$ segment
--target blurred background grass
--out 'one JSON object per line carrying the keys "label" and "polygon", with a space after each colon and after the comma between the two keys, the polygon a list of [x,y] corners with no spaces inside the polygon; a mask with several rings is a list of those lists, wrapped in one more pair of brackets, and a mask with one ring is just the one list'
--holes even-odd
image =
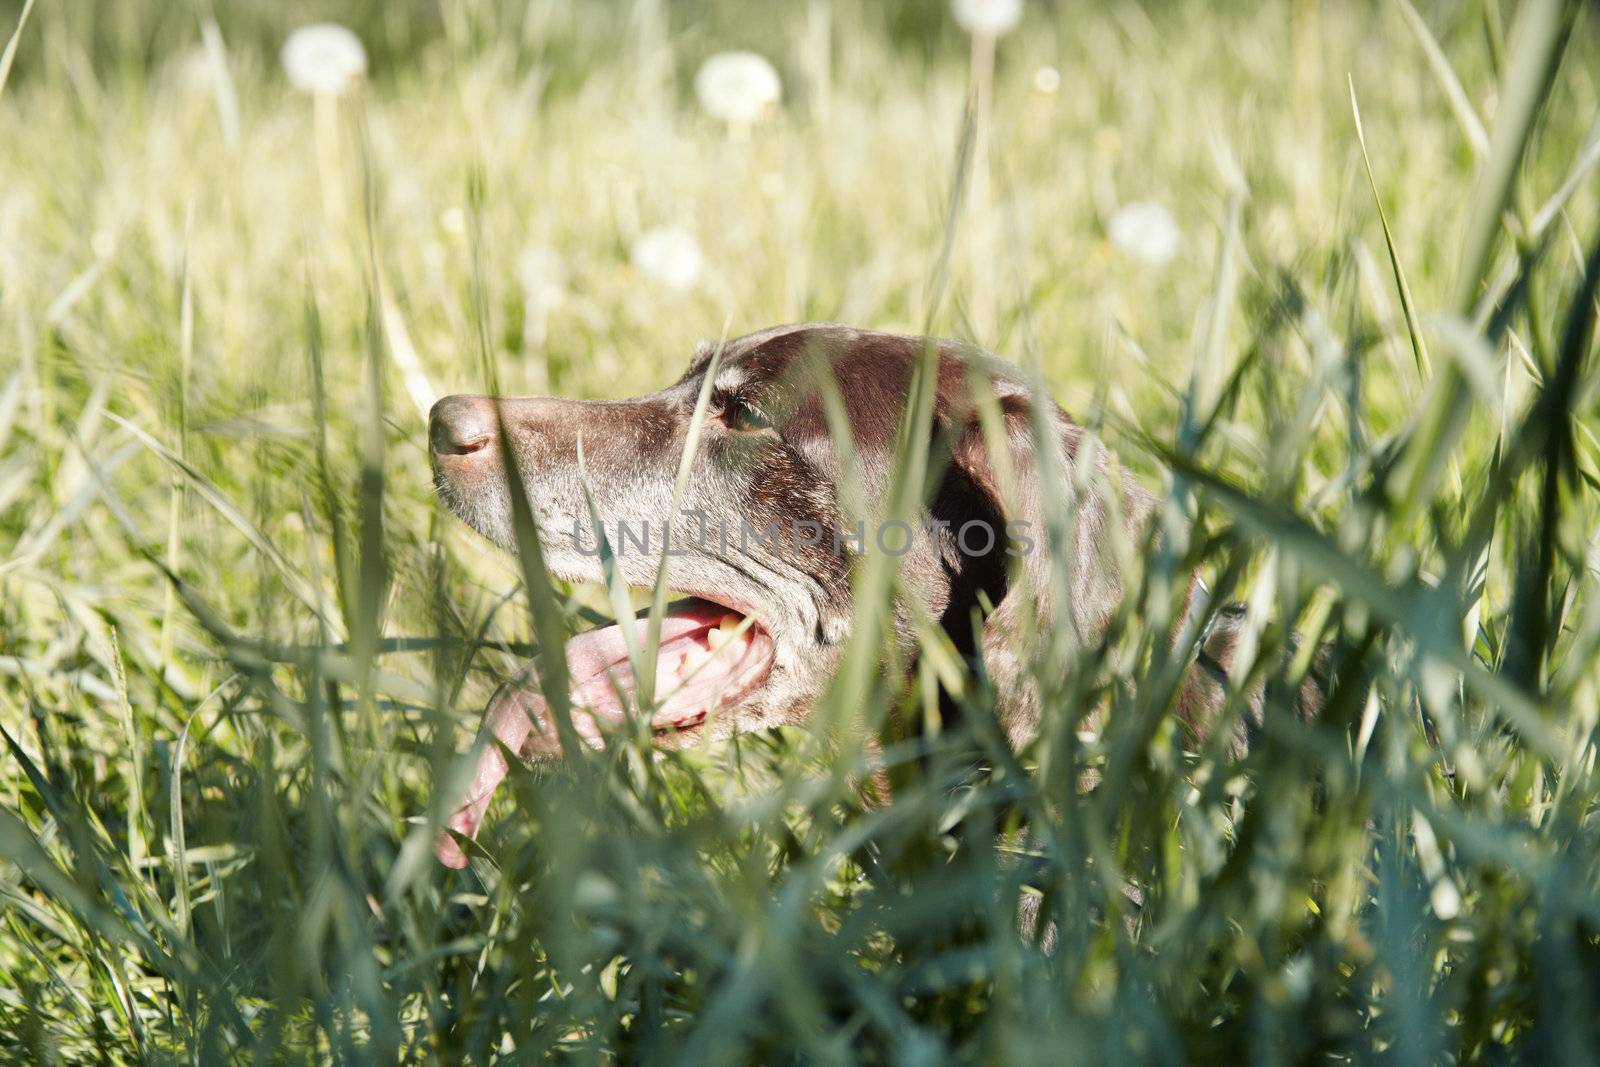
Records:
{"label": "blurred background grass", "polygon": [[[1028,3],[1020,29],[1001,38],[972,172],[959,165],[974,46],[943,3],[692,2],[38,3],[27,12],[0,100],[0,722],[9,738],[0,768],[0,1051],[25,1062],[530,1058],[558,1047],[577,1057],[874,1060],[1137,1058],[1590,1058],[1600,989],[1596,845],[1595,383],[1583,265],[1596,230],[1600,49],[1592,10],[1554,3],[1374,4]],[[570,773],[523,776],[498,808],[472,871],[447,874],[426,855],[431,784],[531,637],[517,568],[440,511],[429,491],[423,412],[430,395],[485,388],[620,397],[674,381],[697,339],[806,319],[961,336],[1040,367],[1053,393],[1195,523],[1168,568],[1201,563],[1223,599],[1249,600],[1259,678],[1295,678],[1290,629],[1331,642],[1340,680],[1327,722],[1304,728],[1277,717],[1244,763],[1175,730],[1160,677],[1165,586],[1138,584],[1106,647],[1050,663],[1057,725],[1014,766],[958,730],[891,807],[863,813],[846,775],[790,735],[655,760],[625,746]],[[783,103],[767,121],[734,131],[699,109],[692,80],[705,57],[735,47],[764,53],[783,77]],[[366,46],[370,77],[349,96],[315,100],[288,84],[278,54],[294,27],[323,18],[349,25]],[[674,289],[632,262],[641,234],[682,228],[705,257],[694,285]],[[1141,202],[1169,212],[1179,239],[1161,264],[1110,238],[1117,212]],[[1046,954],[1015,930],[1016,893],[1041,891],[1060,943]],[[935,305],[931,283],[959,185],[950,287]],[[1501,145],[1530,77],[1537,121]],[[580,588],[563,600],[580,625],[605,598]],[[1103,737],[1076,730],[1092,706],[1111,708]],[[1470,263],[1476,233],[1499,234],[1484,269]],[[882,714],[904,696],[886,680],[868,702]],[[23,4],[0,2],[0,37],[19,25]],[[1496,200],[1491,176],[1508,158],[1512,188]]]}

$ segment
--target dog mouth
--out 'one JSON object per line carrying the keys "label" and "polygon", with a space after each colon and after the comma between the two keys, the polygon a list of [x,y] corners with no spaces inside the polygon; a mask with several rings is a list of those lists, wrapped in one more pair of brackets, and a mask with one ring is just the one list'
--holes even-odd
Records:
{"label": "dog mouth", "polygon": [[[767,681],[776,659],[776,642],[755,616],[708,599],[693,597],[670,605],[660,623],[650,701],[639,699],[644,680],[636,672],[630,644],[646,659],[650,654],[647,614],[575,635],[564,646],[572,727],[585,744],[604,748],[607,734],[623,727],[643,707],[650,708],[648,724],[654,734],[695,732],[716,713],[744,701]],[[531,669],[496,692],[485,711],[478,744],[483,745],[467,796],[454,810],[436,840],[435,854],[447,867],[464,867],[468,858],[455,836],[475,838],[494,792],[509,769],[499,746],[522,756],[555,757],[562,751]]]}
{"label": "dog mouth", "polygon": [[[670,604],[661,622],[655,663],[650,722],[652,731],[684,730],[698,726],[714,713],[742,701],[765,681],[775,660],[776,646],[770,634],[751,616],[711,600],[695,597]],[[631,707],[639,708],[641,682],[629,654],[629,629],[633,632],[642,657],[648,657],[648,621],[643,614],[629,621],[596,628],[572,637],[565,646],[571,706],[602,723],[623,724]]]}

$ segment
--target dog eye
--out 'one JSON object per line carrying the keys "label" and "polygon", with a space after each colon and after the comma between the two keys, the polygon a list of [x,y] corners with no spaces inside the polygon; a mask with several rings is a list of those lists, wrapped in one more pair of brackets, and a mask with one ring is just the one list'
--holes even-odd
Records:
{"label": "dog eye", "polygon": [[759,410],[734,395],[719,398],[718,407],[721,419],[728,428],[736,432],[755,432],[773,428],[772,422]]}

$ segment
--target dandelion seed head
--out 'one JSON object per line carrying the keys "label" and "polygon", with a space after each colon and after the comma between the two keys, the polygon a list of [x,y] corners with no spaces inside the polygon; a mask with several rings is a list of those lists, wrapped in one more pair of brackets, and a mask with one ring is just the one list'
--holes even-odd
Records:
{"label": "dandelion seed head", "polygon": [[953,0],[952,13],[958,24],[969,33],[1000,37],[1014,29],[1021,20],[1023,9],[1023,0]]}
{"label": "dandelion seed head", "polygon": [[365,49],[354,33],[341,25],[330,23],[317,23],[300,27],[290,34],[282,49],[281,62],[291,84],[302,91],[314,94],[334,96],[344,95],[353,89],[367,73],[367,59]]}
{"label": "dandelion seed head", "polygon": [[1151,201],[1140,201],[1125,205],[1112,216],[1107,226],[1107,235],[1114,248],[1123,255],[1151,266],[1162,266],[1177,254],[1181,236],[1178,226],[1170,211],[1164,205]]}
{"label": "dandelion seed head", "polygon": [[777,106],[781,98],[781,82],[777,71],[769,61],[760,55],[749,51],[732,51],[713,55],[702,64],[695,78],[695,91],[702,107],[715,118],[731,124],[748,125],[760,119]]}
{"label": "dandelion seed head", "polygon": [[678,227],[659,227],[642,233],[631,246],[631,261],[636,270],[645,277],[671,288],[682,290],[691,289],[698,281],[704,269],[704,258],[697,240],[689,231]]}

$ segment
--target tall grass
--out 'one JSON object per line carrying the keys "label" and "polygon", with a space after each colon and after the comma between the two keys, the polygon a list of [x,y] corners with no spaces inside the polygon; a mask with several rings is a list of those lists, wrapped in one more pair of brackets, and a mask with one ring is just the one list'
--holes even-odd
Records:
{"label": "tall grass", "polygon": [[[1593,12],[1564,2],[1031,5],[1022,31],[1000,40],[985,130],[969,125],[967,47],[941,5],[404,2],[353,13],[310,4],[1,3],[0,144],[0,1052],[24,1063],[606,1059],[896,1061],[1591,1059],[1600,1042],[1597,508],[1595,286],[1600,277],[1600,50]],[[892,572],[863,572],[856,643],[812,730],[789,730],[664,756],[628,743],[512,778],[467,872],[445,872],[429,856],[438,792],[492,687],[552,637],[610,612],[606,590],[551,588],[530,542],[520,561],[496,554],[438,508],[429,491],[422,412],[431,394],[485,388],[622,396],[675,379],[697,338],[812,317],[969,337],[1020,362],[1165,499],[1162,546],[1119,545],[1133,580],[1106,642],[1082,647],[1065,617],[1037,619],[1045,730],[1016,754],[991,730],[993,693],[928,629],[918,663],[879,668]],[[1268,713],[1247,756],[1182,732],[1171,712],[1189,642],[1170,645],[1181,578],[1198,567],[1221,605],[1246,604],[1243,678],[1266,685]],[[774,56],[786,79],[782,114],[740,139],[696,113],[688,81],[702,56],[736,45]],[[287,29],[332,14],[367,41],[373,81],[320,118],[275,64]],[[656,286],[627,265],[631,238],[658,223],[692,228],[707,252],[707,277],[687,294]],[[1104,238],[1111,213],[1141,198],[1167,204],[1183,231],[1174,262],[1142,267]],[[564,298],[535,331],[516,265],[528,245],[553,248],[568,264]],[[887,806],[862,799],[865,737],[876,734],[896,789]],[[1328,709],[1311,724],[1286,710],[1310,670],[1328,684]],[[1069,531],[1075,470],[1060,469],[1051,528]],[[961,722],[934,723],[936,688],[959,695]],[[928,461],[904,450],[906,509]],[[1020,894],[1054,925],[1018,933]]]}

